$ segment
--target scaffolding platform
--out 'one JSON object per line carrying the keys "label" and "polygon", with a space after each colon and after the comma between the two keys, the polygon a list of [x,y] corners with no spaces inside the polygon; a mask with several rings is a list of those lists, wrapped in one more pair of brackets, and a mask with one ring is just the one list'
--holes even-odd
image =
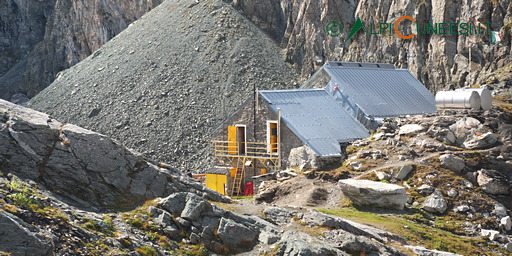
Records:
{"label": "scaffolding platform", "polygon": [[226,141],[211,141],[213,144],[214,156],[223,163],[228,162],[236,171],[229,196],[240,195],[244,192],[241,189],[243,178],[245,175],[246,168],[257,162],[261,164],[266,170],[269,170],[276,166],[280,166],[280,158],[279,149],[277,143],[246,142]]}

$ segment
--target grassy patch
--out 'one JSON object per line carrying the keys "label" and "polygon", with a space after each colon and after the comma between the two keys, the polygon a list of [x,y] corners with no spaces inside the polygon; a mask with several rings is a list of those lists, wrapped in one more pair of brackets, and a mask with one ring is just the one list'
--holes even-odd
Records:
{"label": "grassy patch", "polygon": [[368,173],[364,175],[363,175],[356,179],[363,180],[380,181],[375,172],[373,171],[372,171]]}
{"label": "grassy patch", "polygon": [[298,225],[294,225],[291,227],[290,228],[291,230],[296,231],[302,232],[312,236],[315,237],[323,236],[323,233],[329,231],[333,230],[327,227],[319,226],[310,227],[301,221],[300,222],[299,220]]}
{"label": "grassy patch", "polygon": [[211,204],[216,206],[225,210],[232,211],[236,212],[236,208],[234,204],[233,203],[229,203],[215,202],[211,201],[213,202],[210,202]]}
{"label": "grassy patch", "polygon": [[[371,212],[361,211],[351,207],[346,208],[318,210],[321,212],[342,217],[351,220],[373,226],[377,228],[391,232],[402,237],[412,244],[417,244],[428,248],[451,252],[466,255],[500,255],[493,251],[497,248],[494,248],[484,240],[480,238],[462,237],[436,226],[437,225],[441,226],[442,220],[437,220],[434,225],[424,224],[429,221],[418,213],[399,215],[380,214]],[[450,229],[449,225],[453,225],[455,222],[449,222],[444,224],[446,229]]]}
{"label": "grassy patch", "polygon": [[192,245],[178,244],[179,247],[181,247],[173,252],[174,253],[176,253],[173,255],[193,256],[205,256],[209,255],[208,250],[203,246],[205,245]]}
{"label": "grassy patch", "polygon": [[139,229],[144,231],[155,232],[159,230],[158,226],[153,223],[148,211],[149,207],[155,205],[154,201],[151,200],[144,203],[144,205],[140,206],[133,210],[128,212],[121,213],[121,220],[135,228]]}
{"label": "grassy patch", "polygon": [[232,199],[237,200],[248,200],[253,199],[254,196],[253,195],[251,196],[238,196],[232,197]]}
{"label": "grassy patch", "polygon": [[15,205],[24,209],[30,210],[34,211],[41,208],[44,208],[40,195],[39,195],[35,186],[33,187],[23,181],[14,175],[11,180],[7,185],[10,192],[7,197],[12,200]]}
{"label": "grassy patch", "polygon": [[158,252],[153,248],[148,246],[144,246],[137,248],[134,250],[142,256],[158,256]]}

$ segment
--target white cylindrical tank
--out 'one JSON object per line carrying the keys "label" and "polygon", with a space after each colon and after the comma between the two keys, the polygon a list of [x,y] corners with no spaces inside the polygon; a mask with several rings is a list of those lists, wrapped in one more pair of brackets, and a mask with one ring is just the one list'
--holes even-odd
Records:
{"label": "white cylindrical tank", "polygon": [[492,96],[491,91],[485,88],[460,88],[455,90],[456,91],[475,91],[479,94],[481,103],[481,107],[483,110],[487,110],[491,109],[492,105]]}
{"label": "white cylindrical tank", "polygon": [[436,107],[441,108],[469,108],[477,110],[481,107],[481,103],[479,94],[475,91],[441,91],[437,93],[435,98],[436,102]]}

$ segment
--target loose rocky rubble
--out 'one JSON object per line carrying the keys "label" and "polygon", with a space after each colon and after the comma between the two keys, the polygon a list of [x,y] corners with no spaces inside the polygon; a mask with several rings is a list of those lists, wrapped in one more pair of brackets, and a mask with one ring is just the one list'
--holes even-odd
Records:
{"label": "loose rocky rubble", "polygon": [[[502,248],[507,248],[511,237],[508,228],[508,212],[507,207],[511,207],[510,201],[512,154],[509,127],[512,122],[510,114],[495,106],[491,111],[444,110],[435,115],[412,116],[387,119],[370,138],[354,142],[352,152],[346,165],[355,172],[364,172],[357,177],[395,183],[407,190],[408,199],[405,208],[419,209],[433,216],[454,216],[449,219],[471,223],[466,228],[467,234],[475,236],[481,235],[487,237]],[[344,193],[357,205],[368,195],[368,188],[354,193],[345,189]],[[405,166],[409,166],[402,175],[396,176]],[[482,215],[484,219],[477,220]],[[369,167],[373,163],[376,167]],[[451,215],[454,211],[458,215]]]}

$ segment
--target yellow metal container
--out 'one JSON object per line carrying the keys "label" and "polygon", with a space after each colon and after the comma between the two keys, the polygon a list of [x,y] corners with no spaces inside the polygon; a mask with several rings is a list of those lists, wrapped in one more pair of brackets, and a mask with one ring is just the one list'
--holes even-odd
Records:
{"label": "yellow metal container", "polygon": [[207,187],[220,193],[221,194],[225,195],[226,193],[227,179],[227,175],[221,174],[206,174],[206,185]]}

